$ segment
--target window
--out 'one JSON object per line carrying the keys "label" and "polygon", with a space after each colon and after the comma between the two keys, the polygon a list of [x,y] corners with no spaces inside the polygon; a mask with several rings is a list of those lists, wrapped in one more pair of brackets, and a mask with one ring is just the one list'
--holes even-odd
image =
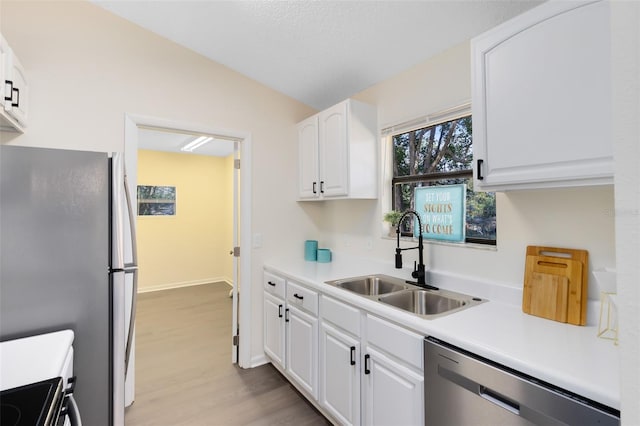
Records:
{"label": "window", "polygon": [[[496,245],[496,216],[495,193],[473,192],[472,149],[472,122],[471,115],[466,115],[414,130],[392,134],[393,154],[392,209],[399,211],[414,210],[414,191],[416,187],[439,185],[467,184],[466,204],[466,242]],[[401,234],[408,236],[413,235],[413,221],[406,220],[402,222]]]}

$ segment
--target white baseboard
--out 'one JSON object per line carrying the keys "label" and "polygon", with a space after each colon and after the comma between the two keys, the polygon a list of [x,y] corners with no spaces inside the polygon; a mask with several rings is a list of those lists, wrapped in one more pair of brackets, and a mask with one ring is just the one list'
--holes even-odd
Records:
{"label": "white baseboard", "polygon": [[232,287],[232,281],[226,278],[222,277],[216,277],[199,280],[188,281],[182,282],[161,284],[149,286],[142,287],[138,287],[138,293],[144,293],[164,290],[173,289],[192,286],[209,284],[223,282]]}
{"label": "white baseboard", "polygon": [[251,358],[250,365],[248,368],[254,368],[268,363],[269,361],[264,353],[259,355],[258,355]]}

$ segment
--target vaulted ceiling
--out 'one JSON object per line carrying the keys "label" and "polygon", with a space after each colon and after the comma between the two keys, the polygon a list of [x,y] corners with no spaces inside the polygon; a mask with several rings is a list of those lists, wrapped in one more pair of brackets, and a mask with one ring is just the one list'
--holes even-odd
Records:
{"label": "vaulted ceiling", "polygon": [[482,32],[538,4],[541,0],[438,0],[409,1],[399,0],[377,1],[264,1],[165,0],[140,1],[90,0],[102,7],[161,36],[165,37],[310,106],[320,110],[351,96]]}

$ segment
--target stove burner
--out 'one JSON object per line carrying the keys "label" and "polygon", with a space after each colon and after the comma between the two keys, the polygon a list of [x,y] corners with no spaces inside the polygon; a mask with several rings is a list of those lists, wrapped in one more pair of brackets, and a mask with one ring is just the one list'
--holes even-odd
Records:
{"label": "stove burner", "polygon": [[16,406],[12,404],[8,404],[2,403],[0,407],[0,417],[3,425],[12,426],[18,426],[21,418],[21,414],[20,409]]}

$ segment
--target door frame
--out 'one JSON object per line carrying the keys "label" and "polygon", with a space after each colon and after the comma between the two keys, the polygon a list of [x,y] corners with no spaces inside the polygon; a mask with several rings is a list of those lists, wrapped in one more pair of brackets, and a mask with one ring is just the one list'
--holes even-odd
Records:
{"label": "door frame", "polygon": [[[238,328],[242,324],[242,332],[238,331],[239,337],[238,365],[243,368],[251,367],[250,337],[251,313],[251,199],[251,149],[252,137],[251,132],[212,127],[207,125],[170,120],[147,116],[125,113],[125,138],[124,142],[125,162],[128,163],[127,174],[133,177],[137,183],[138,128],[143,127],[148,127],[171,131],[209,134],[237,140],[240,145],[240,157],[241,161],[239,194],[240,214],[240,226],[237,230],[240,235],[241,256],[239,257],[240,269],[239,283],[234,283],[234,288],[243,288],[242,296],[239,301],[239,307]],[[130,163],[126,162],[127,157],[134,160]],[[234,218],[234,227],[237,227],[236,218]],[[234,329],[231,335],[235,335]]]}

